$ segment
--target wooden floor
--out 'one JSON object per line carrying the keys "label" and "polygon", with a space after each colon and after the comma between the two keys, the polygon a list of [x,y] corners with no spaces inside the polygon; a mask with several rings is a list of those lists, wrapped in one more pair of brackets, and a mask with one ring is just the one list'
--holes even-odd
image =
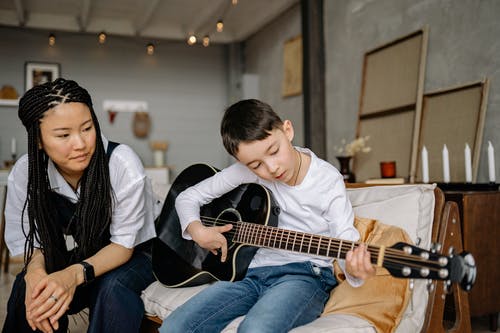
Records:
{"label": "wooden floor", "polygon": [[[17,258],[13,258],[11,261],[8,274],[4,274],[2,266],[2,271],[0,274],[0,327],[3,327],[6,314],[6,306],[10,293],[11,287],[16,275],[22,268],[21,259]],[[87,328],[87,318],[85,314],[81,315],[77,315],[71,316],[69,327],[71,333],[85,333]],[[489,329],[489,322],[487,317],[480,317],[476,318],[472,318],[472,333],[487,333],[491,332]],[[500,333],[500,329],[497,331]]]}

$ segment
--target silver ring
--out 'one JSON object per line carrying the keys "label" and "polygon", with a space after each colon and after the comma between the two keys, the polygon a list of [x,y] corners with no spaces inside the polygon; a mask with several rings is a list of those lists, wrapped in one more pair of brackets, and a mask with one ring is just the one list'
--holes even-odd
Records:
{"label": "silver ring", "polygon": [[58,302],[58,298],[56,296],[52,295],[48,297],[53,300],[54,300],[55,304],[56,303]]}

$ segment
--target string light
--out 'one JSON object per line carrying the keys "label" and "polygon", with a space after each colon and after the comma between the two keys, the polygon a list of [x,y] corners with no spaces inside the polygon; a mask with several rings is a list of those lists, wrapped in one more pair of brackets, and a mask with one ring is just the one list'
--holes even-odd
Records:
{"label": "string light", "polygon": [[49,46],[54,46],[56,42],[56,38],[54,34],[51,33],[49,36]]}
{"label": "string light", "polygon": [[238,0],[232,0],[232,5],[236,5],[238,2]]}
{"label": "string light", "polygon": [[224,27],[224,24],[222,20],[221,19],[217,21],[216,26],[217,32],[222,32]]}
{"label": "string light", "polygon": [[196,42],[197,41],[196,36],[195,37],[192,33],[188,38],[187,41],[188,45],[194,45]]}
{"label": "string light", "polygon": [[100,32],[98,36],[98,40],[100,44],[104,44],[106,40],[107,36],[105,32],[103,31],[101,32]]}
{"label": "string light", "polygon": [[155,48],[154,44],[150,43],[148,43],[146,47],[147,54],[149,55],[153,55],[155,50]]}
{"label": "string light", "polygon": [[207,35],[203,37],[202,43],[204,47],[208,47],[210,43],[210,39],[208,35]]}

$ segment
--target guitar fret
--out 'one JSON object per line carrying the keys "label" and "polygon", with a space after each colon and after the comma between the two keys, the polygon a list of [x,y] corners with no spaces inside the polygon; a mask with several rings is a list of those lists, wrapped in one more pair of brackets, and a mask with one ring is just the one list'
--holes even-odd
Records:
{"label": "guitar fret", "polygon": [[311,234],[309,242],[308,247],[307,253],[311,253],[310,249],[311,249],[312,238],[313,238]]}
{"label": "guitar fret", "polygon": [[276,233],[273,229],[273,248],[277,247],[276,246]]}
{"label": "guitar fret", "polygon": [[281,236],[280,237],[278,233],[277,236],[278,238],[279,236],[279,241],[278,248],[282,249],[281,248],[282,239],[284,231],[283,229],[277,231],[279,232],[277,233],[281,232]]}
{"label": "guitar fret", "polygon": [[258,237],[259,225],[257,224],[252,224],[253,228],[253,236],[254,244],[258,245],[259,244],[258,241],[259,240]]}
{"label": "guitar fret", "polygon": [[354,248],[355,244],[353,241],[351,244],[351,252]]}
{"label": "guitar fret", "polygon": [[322,236],[320,234],[318,241],[317,251],[316,254],[319,255],[320,250],[321,246],[320,245],[322,240]]}
{"label": "guitar fret", "polygon": [[287,238],[285,248],[286,249],[288,250],[288,246],[289,242],[290,232],[287,232]]}
{"label": "guitar fret", "polygon": [[340,242],[339,249],[338,247],[337,259],[340,259],[341,250],[343,241],[341,238]]}
{"label": "guitar fret", "polygon": [[249,224],[247,224],[246,229],[246,239],[245,239],[247,243],[250,243],[251,239],[250,240],[251,234],[251,225]]}
{"label": "guitar fret", "polygon": [[327,247],[326,256],[330,256],[330,249],[332,238],[329,238],[328,246]]}
{"label": "guitar fret", "polygon": [[301,241],[300,245],[299,252],[302,252],[302,248],[304,239],[304,234],[302,234],[301,237]]}
{"label": "guitar fret", "polygon": [[259,245],[261,245],[261,247],[264,243],[264,238],[263,240],[262,234],[264,231],[264,230],[263,226],[259,226],[259,232],[258,236],[259,240]]}
{"label": "guitar fret", "polygon": [[292,250],[295,250],[295,245],[297,236],[297,232],[294,233],[294,238],[293,243]]}

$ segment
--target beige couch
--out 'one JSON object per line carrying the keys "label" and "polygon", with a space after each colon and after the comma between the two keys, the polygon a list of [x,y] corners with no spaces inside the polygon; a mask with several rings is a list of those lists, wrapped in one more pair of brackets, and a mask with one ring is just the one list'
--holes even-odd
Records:
{"label": "beige couch", "polygon": [[[461,246],[457,208],[455,204],[449,203],[445,206],[442,192],[433,185],[398,185],[355,188],[348,188],[348,194],[357,216],[376,219],[386,224],[398,226],[406,231],[414,243],[423,248],[430,248],[432,241],[439,240],[445,245],[452,244],[460,250]],[[399,333],[420,332],[439,332],[444,331],[443,317],[444,305],[443,282],[433,282],[434,291],[429,292],[425,280],[415,280],[410,302],[403,314],[401,321],[394,331]],[[154,331],[154,327],[164,318],[176,308],[207,285],[187,288],[167,288],[157,281],[143,291],[142,298],[145,304],[146,316],[144,331]],[[330,314],[321,317],[308,324],[294,329],[293,333],[310,332],[337,332],[372,333],[376,331],[370,322],[354,315],[342,314]],[[468,315],[468,303],[464,293],[453,287],[457,317],[454,324],[457,331],[470,332],[470,323]],[[235,332],[242,317],[234,320],[223,332]],[[455,223],[449,223],[453,218]]]}

